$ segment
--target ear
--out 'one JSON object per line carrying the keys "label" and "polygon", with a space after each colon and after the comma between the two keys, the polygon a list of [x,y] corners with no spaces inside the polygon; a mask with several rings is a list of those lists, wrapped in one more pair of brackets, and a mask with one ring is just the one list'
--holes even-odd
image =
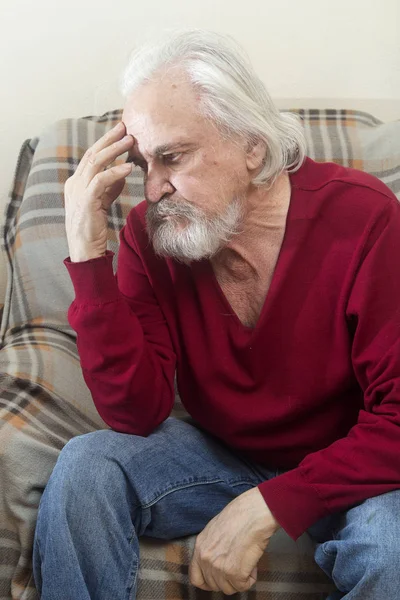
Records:
{"label": "ear", "polygon": [[265,158],[266,152],[266,144],[260,140],[256,142],[248,142],[246,153],[246,161],[247,167],[249,171],[253,171],[260,168]]}

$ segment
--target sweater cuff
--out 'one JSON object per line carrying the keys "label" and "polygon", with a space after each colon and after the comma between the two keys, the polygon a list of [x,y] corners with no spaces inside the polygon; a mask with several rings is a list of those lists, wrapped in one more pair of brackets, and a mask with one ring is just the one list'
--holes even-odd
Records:
{"label": "sweater cuff", "polygon": [[258,487],[271,512],[278,522],[293,540],[297,540],[305,531],[321,518],[329,514],[329,511],[320,498],[311,484],[306,482],[301,472],[300,468],[295,468],[267,481],[261,483]]}
{"label": "sweater cuff", "polygon": [[67,268],[73,284],[75,292],[75,299],[78,304],[101,304],[118,300],[120,295],[112,264],[114,253],[108,250],[105,255],[84,261],[80,262],[72,262],[68,256],[63,262]]}

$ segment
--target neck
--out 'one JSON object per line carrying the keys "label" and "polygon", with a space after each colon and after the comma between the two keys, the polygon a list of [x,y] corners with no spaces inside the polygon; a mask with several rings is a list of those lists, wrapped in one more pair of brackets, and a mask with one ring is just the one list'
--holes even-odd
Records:
{"label": "neck", "polygon": [[290,199],[290,181],[288,173],[284,172],[276,181],[273,187],[268,190],[262,187],[252,188],[246,198],[244,205],[244,213],[241,231],[211,260],[214,268],[227,270],[237,279],[244,279],[257,274],[262,269],[265,262],[270,260],[270,256],[282,242]]}

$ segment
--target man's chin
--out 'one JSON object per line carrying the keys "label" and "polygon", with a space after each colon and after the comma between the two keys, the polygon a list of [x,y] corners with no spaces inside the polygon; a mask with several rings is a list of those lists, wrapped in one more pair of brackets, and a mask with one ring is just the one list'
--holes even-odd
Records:
{"label": "man's chin", "polygon": [[198,247],[192,246],[189,248],[180,245],[177,241],[178,229],[174,238],[170,240],[170,243],[164,239],[160,239],[156,232],[150,239],[154,251],[157,256],[165,258],[170,258],[189,265],[191,262],[198,261],[209,258],[206,248],[204,246]]}
{"label": "man's chin", "polygon": [[168,248],[164,246],[158,246],[154,243],[152,244],[155,254],[161,258],[172,259],[178,262],[189,265],[191,263],[195,260],[201,260],[201,258],[197,258],[189,257],[180,252],[175,248],[174,249]]}
{"label": "man's chin", "polygon": [[192,222],[185,217],[172,215],[168,215],[168,219],[164,218],[157,220],[157,223],[146,224],[150,241],[156,254],[162,257],[175,259],[181,262],[187,263],[209,259],[217,253],[221,246],[222,241],[220,237],[212,234],[202,222]]}

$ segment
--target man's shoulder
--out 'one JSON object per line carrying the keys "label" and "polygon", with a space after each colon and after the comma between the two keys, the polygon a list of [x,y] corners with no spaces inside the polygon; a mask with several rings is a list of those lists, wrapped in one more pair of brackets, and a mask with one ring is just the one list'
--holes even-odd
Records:
{"label": "man's shoulder", "polygon": [[332,212],[338,217],[344,217],[359,220],[369,219],[373,214],[377,215],[387,210],[391,211],[400,209],[400,205],[395,195],[386,184],[377,177],[364,171],[330,162],[323,162],[319,163],[307,158],[305,163],[298,172],[294,174],[293,182],[296,187],[310,193],[315,200],[314,206],[318,213],[323,206],[323,212],[327,215]]}
{"label": "man's shoulder", "polygon": [[328,161],[324,162],[317,162],[307,157],[305,162],[301,168],[294,174],[294,182],[298,188],[312,190],[317,190],[333,184],[342,184],[349,187],[353,186],[366,188],[390,198],[396,198],[388,186],[376,176],[360,169],[346,166],[333,162]]}

